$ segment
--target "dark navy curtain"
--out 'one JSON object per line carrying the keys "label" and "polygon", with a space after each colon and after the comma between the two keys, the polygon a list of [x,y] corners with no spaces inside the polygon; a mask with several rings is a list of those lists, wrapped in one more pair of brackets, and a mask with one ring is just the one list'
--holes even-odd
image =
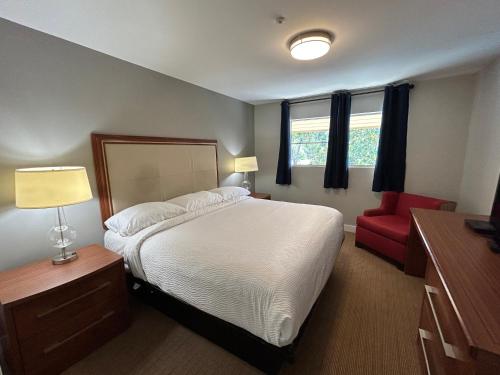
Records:
{"label": "dark navy curtain", "polygon": [[324,179],[324,188],[340,188],[347,189],[348,185],[348,155],[349,133],[349,124],[351,108],[351,94],[348,92],[334,93],[331,98],[330,121],[328,148]]}
{"label": "dark navy curtain", "polygon": [[291,150],[290,127],[290,102],[286,100],[281,103],[281,121],[280,144],[279,154],[276,178],[276,184],[285,185],[291,185]]}
{"label": "dark navy curtain", "polygon": [[389,191],[404,192],[406,161],[407,129],[410,84],[403,84],[397,86],[389,85],[385,87],[381,130],[377,158],[374,175],[372,190],[376,192],[385,191]]}

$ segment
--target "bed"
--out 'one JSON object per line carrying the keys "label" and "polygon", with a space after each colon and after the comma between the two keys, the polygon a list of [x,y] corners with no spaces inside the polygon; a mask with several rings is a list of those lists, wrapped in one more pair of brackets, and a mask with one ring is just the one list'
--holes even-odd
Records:
{"label": "bed", "polygon": [[[106,247],[123,255],[128,268],[131,290],[145,300],[196,331],[268,373],[278,371],[282,361],[290,357],[293,347],[307,319],[331,272],[343,240],[343,218],[338,211],[328,207],[264,200],[241,196],[159,222],[126,237],[109,230],[105,234]],[[92,140],[103,222],[122,209],[147,201],[163,201],[179,195],[218,187],[217,141],[184,139],[120,136],[93,134]]]}

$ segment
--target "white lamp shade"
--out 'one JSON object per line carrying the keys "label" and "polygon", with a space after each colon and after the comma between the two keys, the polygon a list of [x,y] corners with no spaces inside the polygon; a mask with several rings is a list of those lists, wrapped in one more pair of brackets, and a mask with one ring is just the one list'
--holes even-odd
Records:
{"label": "white lamp shade", "polygon": [[251,172],[258,171],[257,157],[253,156],[252,157],[236,158],[235,161],[235,172]]}
{"label": "white lamp shade", "polygon": [[17,169],[15,173],[16,208],[44,208],[64,206],[83,202],[91,199],[92,195],[85,167],[44,167],[42,168],[31,168]]}

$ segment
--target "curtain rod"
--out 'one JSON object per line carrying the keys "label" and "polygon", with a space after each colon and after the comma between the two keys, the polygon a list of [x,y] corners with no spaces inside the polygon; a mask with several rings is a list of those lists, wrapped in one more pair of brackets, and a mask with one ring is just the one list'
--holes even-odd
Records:
{"label": "curtain rod", "polygon": [[[316,98],[311,99],[307,99],[295,101],[290,101],[290,104],[299,104],[303,103],[319,101],[328,100],[332,97],[330,96],[326,97]],[[351,96],[355,96],[366,95],[375,93],[384,92],[384,89],[376,89],[378,90],[373,90],[360,92],[352,94],[351,95]],[[414,88],[414,84],[410,84],[409,88],[412,89]]]}

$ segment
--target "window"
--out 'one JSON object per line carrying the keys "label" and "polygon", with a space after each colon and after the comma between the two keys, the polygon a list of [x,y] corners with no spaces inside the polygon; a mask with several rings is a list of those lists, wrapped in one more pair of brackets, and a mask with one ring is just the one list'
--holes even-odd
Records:
{"label": "window", "polygon": [[375,166],[376,161],[382,116],[382,112],[374,112],[368,113],[352,114],[350,118],[349,151],[349,165],[354,166]]}
{"label": "window", "polygon": [[317,117],[319,118],[300,119],[292,120],[291,125],[292,165],[325,165],[328,145],[329,121],[329,117]]}
{"label": "window", "polygon": [[[292,165],[301,165],[322,166],[326,164],[326,159],[328,144],[328,138],[330,117],[322,117],[302,119],[295,119],[291,121],[291,129]],[[349,151],[349,165],[354,166],[374,166],[376,161],[381,121],[381,112],[352,114],[350,120]]]}

